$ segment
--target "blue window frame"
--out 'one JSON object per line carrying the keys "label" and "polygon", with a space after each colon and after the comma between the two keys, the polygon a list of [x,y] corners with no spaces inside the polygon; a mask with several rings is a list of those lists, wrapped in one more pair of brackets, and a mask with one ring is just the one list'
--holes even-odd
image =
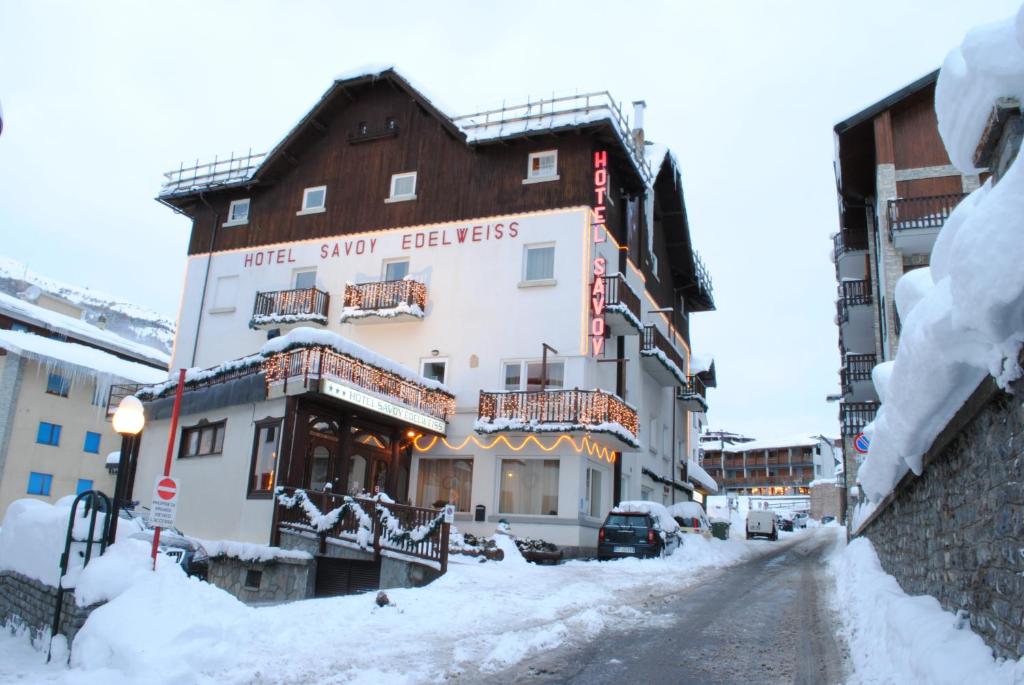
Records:
{"label": "blue window frame", "polygon": [[37,436],[37,443],[47,445],[58,446],[60,441],[61,425],[41,421],[39,425]]}
{"label": "blue window frame", "polygon": [[63,375],[56,373],[50,373],[48,377],[46,393],[64,397],[68,397],[70,386],[70,381]]}
{"label": "blue window frame", "polygon": [[30,472],[28,483],[27,494],[31,494],[49,496],[52,483],[52,474],[39,473],[35,472]]}
{"label": "blue window frame", "polygon": [[77,483],[76,491],[76,495],[93,489],[93,485],[94,481],[90,479],[79,479]]}
{"label": "blue window frame", "polygon": [[99,453],[101,437],[101,434],[95,432],[87,431],[85,435],[83,450],[89,453]]}

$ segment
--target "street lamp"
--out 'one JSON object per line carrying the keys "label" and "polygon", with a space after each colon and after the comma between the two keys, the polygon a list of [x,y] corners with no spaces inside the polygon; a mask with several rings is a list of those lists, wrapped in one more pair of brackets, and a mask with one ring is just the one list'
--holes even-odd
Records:
{"label": "street lamp", "polygon": [[121,401],[113,416],[113,429],[122,436],[122,442],[117,471],[111,517],[108,527],[108,544],[114,544],[120,510],[125,497],[124,490],[126,486],[128,464],[137,442],[138,436],[144,427],[145,421],[143,406],[140,400],[134,396],[126,396]]}

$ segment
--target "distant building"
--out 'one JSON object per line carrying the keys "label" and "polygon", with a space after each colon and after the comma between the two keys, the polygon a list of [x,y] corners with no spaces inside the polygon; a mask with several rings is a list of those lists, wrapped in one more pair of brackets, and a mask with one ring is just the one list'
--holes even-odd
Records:
{"label": "distant building", "polygon": [[52,501],[90,489],[98,489],[112,496],[116,467],[107,463],[109,454],[119,451],[121,440],[107,419],[106,410],[110,386],[119,383],[157,382],[166,378],[169,357],[162,352],[128,340],[81,320],[82,310],[58,296],[34,294],[37,305],[0,292],[0,518],[12,500],[31,497]]}
{"label": "distant building", "polygon": [[834,479],[836,472],[836,462],[831,441],[823,436],[799,436],[791,439],[771,440],[755,440],[743,436],[718,431],[706,433],[701,439],[704,470],[719,483],[722,494],[758,496],[809,495],[812,481]]}
{"label": "distant building", "polygon": [[873,420],[880,404],[871,378],[874,365],[895,358],[901,328],[894,297],[896,281],[906,272],[929,265],[933,245],[943,224],[957,204],[983,180],[977,175],[962,175],[950,162],[938,131],[934,103],[937,70],[835,125],[837,157],[835,163],[840,213],[840,231],[834,234],[832,255],[838,286],[835,321],[839,328],[840,376],[839,410],[847,486],[852,486],[863,454],[853,444],[865,425]]}

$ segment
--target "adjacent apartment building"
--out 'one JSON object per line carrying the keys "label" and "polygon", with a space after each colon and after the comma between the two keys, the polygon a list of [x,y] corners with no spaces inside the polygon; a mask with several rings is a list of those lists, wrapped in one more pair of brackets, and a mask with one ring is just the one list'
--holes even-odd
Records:
{"label": "adjacent apartment building", "polygon": [[[639,102],[632,125],[607,93],[576,94],[452,118],[392,68],[338,79],[271,152],[170,171],[158,200],[193,220],[188,262],[172,368],[189,368],[172,473],[181,479],[178,527],[203,537],[265,542],[274,536],[275,486],[320,493],[318,502],[349,493],[385,492],[398,501],[426,507],[454,503],[459,530],[489,535],[502,518],[519,534],[542,538],[572,550],[594,549],[602,517],[620,499],[646,499],[670,503],[716,491],[717,485],[697,466],[698,430],[715,377],[710,361],[693,364],[689,330],[695,314],[714,310],[710,276],[693,248],[678,163],[669,150],[645,141]],[[148,414],[134,485],[136,498],[147,498],[164,459],[175,381],[138,390]]]}
{"label": "adjacent apartment building", "polygon": [[33,303],[0,292],[0,521],[11,501],[29,496],[51,502],[93,488],[112,495],[117,461],[107,458],[120,449],[121,438],[114,432],[105,414],[110,386],[123,383],[153,383],[167,378],[168,355],[81,320],[82,310],[63,298],[41,292],[26,293]]}
{"label": "adjacent apartment building", "polygon": [[832,255],[838,284],[835,321],[839,329],[840,379],[840,420],[847,487],[853,486],[861,455],[866,451],[861,431],[874,417],[879,405],[871,374],[875,365],[895,357],[901,328],[894,297],[896,282],[904,272],[929,265],[931,251],[940,228],[957,204],[983,181],[985,175],[963,175],[950,163],[938,131],[934,103],[937,70],[835,125],[836,151],[835,169],[839,199],[840,230],[834,234]]}
{"label": "adjacent apartment building", "polygon": [[810,495],[813,483],[834,480],[837,466],[831,440],[821,435],[798,436],[790,439],[770,440],[758,440],[738,434],[715,430],[700,437],[703,454],[702,464],[706,472],[719,483],[722,493],[747,496],[781,496]]}

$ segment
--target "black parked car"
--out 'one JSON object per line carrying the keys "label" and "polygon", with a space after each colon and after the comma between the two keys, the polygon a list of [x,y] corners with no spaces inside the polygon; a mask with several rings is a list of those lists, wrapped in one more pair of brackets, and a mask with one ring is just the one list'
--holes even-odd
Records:
{"label": "black parked car", "polygon": [[670,530],[664,530],[657,516],[646,511],[612,511],[607,517],[598,534],[598,560],[605,560],[624,557],[654,557],[671,554],[679,545],[679,537],[675,526]]}
{"label": "black parked car", "polygon": [[[159,551],[175,559],[187,574],[205,581],[208,579],[209,565],[209,557],[207,551],[200,543],[177,532],[162,529],[159,544]],[[153,531],[148,530],[129,536],[133,539],[143,540],[152,545]]]}

